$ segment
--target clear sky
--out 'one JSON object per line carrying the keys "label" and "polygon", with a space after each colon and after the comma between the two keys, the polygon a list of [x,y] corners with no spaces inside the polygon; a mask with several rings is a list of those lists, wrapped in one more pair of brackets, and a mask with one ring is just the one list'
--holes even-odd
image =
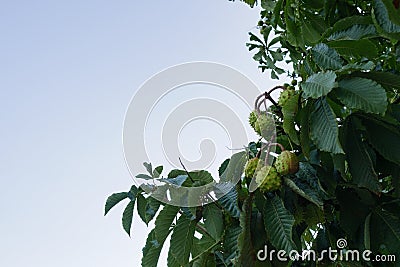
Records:
{"label": "clear sky", "polygon": [[[262,88],[270,88],[273,83],[267,74],[260,74],[245,45],[248,38],[247,32],[257,24],[258,10],[252,10],[244,4],[225,0],[171,1],[107,1],[99,0],[75,1],[14,0],[1,2],[0,15],[0,116],[1,129],[0,148],[0,175],[2,192],[0,196],[1,219],[0,224],[0,266],[15,267],[25,266],[36,267],[138,266],[148,230],[135,216],[132,239],[125,234],[119,224],[123,206],[118,206],[107,217],[103,217],[103,207],[106,198],[110,193],[129,189],[132,181],[125,165],[122,150],[122,126],[125,112],[131,98],[139,86],[152,75],[169,66],[190,61],[210,61],[222,63],[235,68],[249,77]],[[165,252],[159,265],[165,267]]]}

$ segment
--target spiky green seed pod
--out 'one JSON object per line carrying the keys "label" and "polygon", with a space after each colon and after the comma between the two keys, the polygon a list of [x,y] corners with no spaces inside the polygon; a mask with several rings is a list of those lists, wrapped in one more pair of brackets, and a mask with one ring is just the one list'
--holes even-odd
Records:
{"label": "spiky green seed pod", "polygon": [[253,158],[249,160],[248,160],[245,166],[244,173],[245,171],[245,177],[252,178],[257,168],[259,161],[259,159],[257,158]]}
{"label": "spiky green seed pod", "polygon": [[287,90],[283,90],[280,94],[278,102],[278,105],[282,107],[285,105],[290,98],[291,97],[295,94],[295,90],[291,89],[285,89]]}
{"label": "spiky green seed pod", "polygon": [[282,175],[293,174],[297,173],[299,169],[299,161],[296,155],[293,153],[289,151],[285,150],[278,156],[276,160],[274,165],[278,173]]}
{"label": "spiky green seed pod", "polygon": [[251,112],[249,118],[249,122],[250,124],[257,134],[269,140],[269,139],[275,132],[275,122],[272,116],[263,111],[259,114],[258,115],[256,111],[252,111],[254,112]]}
{"label": "spiky green seed pod", "polygon": [[256,111],[252,111],[249,116],[249,123],[254,130],[256,131],[256,127],[257,115]]}
{"label": "spiky green seed pod", "polygon": [[256,182],[262,192],[269,192],[277,190],[281,187],[281,178],[278,173],[274,166],[265,166],[256,172]]}

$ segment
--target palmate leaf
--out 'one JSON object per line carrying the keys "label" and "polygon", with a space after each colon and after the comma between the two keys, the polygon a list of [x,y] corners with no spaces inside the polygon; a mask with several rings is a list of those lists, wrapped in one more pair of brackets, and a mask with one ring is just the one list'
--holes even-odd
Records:
{"label": "palmate leaf", "polygon": [[305,82],[301,83],[301,88],[303,89],[304,95],[307,98],[319,98],[319,97],[327,95],[335,86],[336,74],[332,71],[328,71],[326,72],[321,72],[311,75]]}
{"label": "palmate leaf", "polygon": [[291,96],[283,106],[282,108],[283,118],[283,127],[284,131],[288,134],[289,138],[296,144],[300,144],[296,129],[295,128],[295,116],[297,112],[298,108],[299,93],[295,95]]}
{"label": "palmate leaf", "polygon": [[176,225],[173,230],[171,237],[170,246],[168,254],[168,267],[177,267],[186,266],[189,262],[190,253],[193,245],[194,234],[197,221],[195,220],[191,220],[186,216],[182,215],[178,220]]}
{"label": "palmate leaf", "polygon": [[167,205],[160,212],[156,219],[155,224],[155,228],[150,232],[146,241],[146,245],[143,249],[142,267],[152,267],[156,266],[164,243],[168,235],[169,235],[171,226],[179,210],[179,207]]}
{"label": "palmate leaf", "polygon": [[380,183],[379,185],[378,177],[374,169],[373,161],[370,155],[366,146],[362,141],[360,133],[357,129],[358,124],[357,119],[350,115],[346,120],[344,126],[344,134],[346,157],[347,161],[349,165],[349,169],[353,180],[358,186],[366,188],[377,194],[380,194],[381,188]]}
{"label": "palmate leaf", "polygon": [[330,48],[327,44],[322,43],[315,45],[312,49],[312,53],[314,61],[316,62],[318,66],[325,70],[336,70],[342,68],[342,61],[339,55],[334,49]]}
{"label": "palmate leaf", "polygon": [[357,78],[344,79],[339,82],[339,87],[335,91],[337,96],[343,104],[350,108],[354,109],[359,109],[369,113],[384,114],[387,108],[387,98],[385,89],[377,83],[369,79],[361,78],[355,77]]}
{"label": "palmate leaf", "polygon": [[325,99],[321,98],[315,102],[314,106],[314,110],[311,115],[310,120],[310,130],[311,138],[319,149],[323,151],[330,152],[336,154],[340,154],[344,153],[338,137],[338,125],[336,121],[334,113]]}
{"label": "palmate leaf", "polygon": [[280,249],[284,250],[288,253],[292,250],[296,250],[296,246],[292,238],[292,229],[295,221],[293,216],[285,207],[282,200],[276,195],[273,198],[267,199],[265,204],[263,213],[264,219],[265,229],[269,237],[272,244],[276,249]]}

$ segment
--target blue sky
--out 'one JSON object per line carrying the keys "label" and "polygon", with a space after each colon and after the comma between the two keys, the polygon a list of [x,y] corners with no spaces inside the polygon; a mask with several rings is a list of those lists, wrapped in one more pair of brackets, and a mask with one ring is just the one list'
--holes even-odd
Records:
{"label": "blue sky", "polygon": [[[135,217],[132,239],[124,233],[119,223],[123,206],[119,206],[106,217],[102,216],[105,199],[111,192],[127,190],[132,182],[125,164],[122,149],[122,125],[127,105],[138,87],[152,75],[169,66],[190,61],[210,61],[222,63],[235,68],[249,77],[262,88],[270,88],[276,81],[272,82],[267,74],[260,74],[245,45],[248,31],[253,29],[257,22],[258,10],[252,10],[242,3],[224,0],[178,1],[42,1],[16,1],[1,1],[0,16],[0,109],[1,136],[0,171],[2,193],[0,197],[1,221],[0,266],[64,267],[77,266],[139,266],[142,249],[148,229]],[[159,266],[165,266],[165,253]]]}

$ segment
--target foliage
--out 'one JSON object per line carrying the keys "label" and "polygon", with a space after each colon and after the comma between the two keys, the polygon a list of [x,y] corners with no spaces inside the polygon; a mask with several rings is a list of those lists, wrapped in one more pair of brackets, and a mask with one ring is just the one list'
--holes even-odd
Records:
{"label": "foliage", "polygon": [[[129,200],[122,219],[124,229],[129,235],[135,203],[141,219],[147,224],[155,218],[155,227],[149,234],[143,253],[142,266],[156,266],[161,249],[167,237],[171,236],[167,266],[377,266],[371,262],[328,262],[296,261],[278,262],[276,258],[260,263],[256,258],[256,252],[266,245],[270,248],[287,251],[314,248],[319,251],[329,246],[335,248],[337,239],[344,238],[348,241],[348,248],[361,250],[370,249],[376,254],[393,254],[400,260],[400,18],[399,1],[379,0],[358,1],[348,0],[325,1],[309,0],[241,0],[253,7],[258,5],[261,9],[258,31],[250,33],[250,41],[247,45],[262,72],[269,70],[272,78],[277,79],[285,73],[294,79],[294,83],[277,88],[296,91],[290,96],[272,109],[277,126],[277,139],[284,149],[290,149],[300,160],[298,173],[279,176],[283,184],[276,190],[250,192],[249,185],[253,178],[243,176],[234,189],[214,203],[195,208],[174,207],[160,203],[133,185],[130,191],[111,195],[106,202],[105,213],[124,199]],[[140,174],[144,179],[172,179],[180,184],[187,182],[187,172],[173,169],[166,178],[162,178],[162,166],[153,170],[151,164],[145,164],[149,174]],[[245,152],[241,152],[232,158],[237,166],[235,173],[244,168],[243,154],[247,161],[259,156],[266,141],[261,139],[257,142],[251,142]],[[230,159],[221,164],[221,175],[235,175],[223,173]],[[281,62],[289,63],[289,69],[283,69]],[[210,176],[198,173],[199,180]],[[380,266],[400,266],[382,262]],[[252,124],[258,119],[253,115]],[[188,182],[187,186],[197,186]]]}

